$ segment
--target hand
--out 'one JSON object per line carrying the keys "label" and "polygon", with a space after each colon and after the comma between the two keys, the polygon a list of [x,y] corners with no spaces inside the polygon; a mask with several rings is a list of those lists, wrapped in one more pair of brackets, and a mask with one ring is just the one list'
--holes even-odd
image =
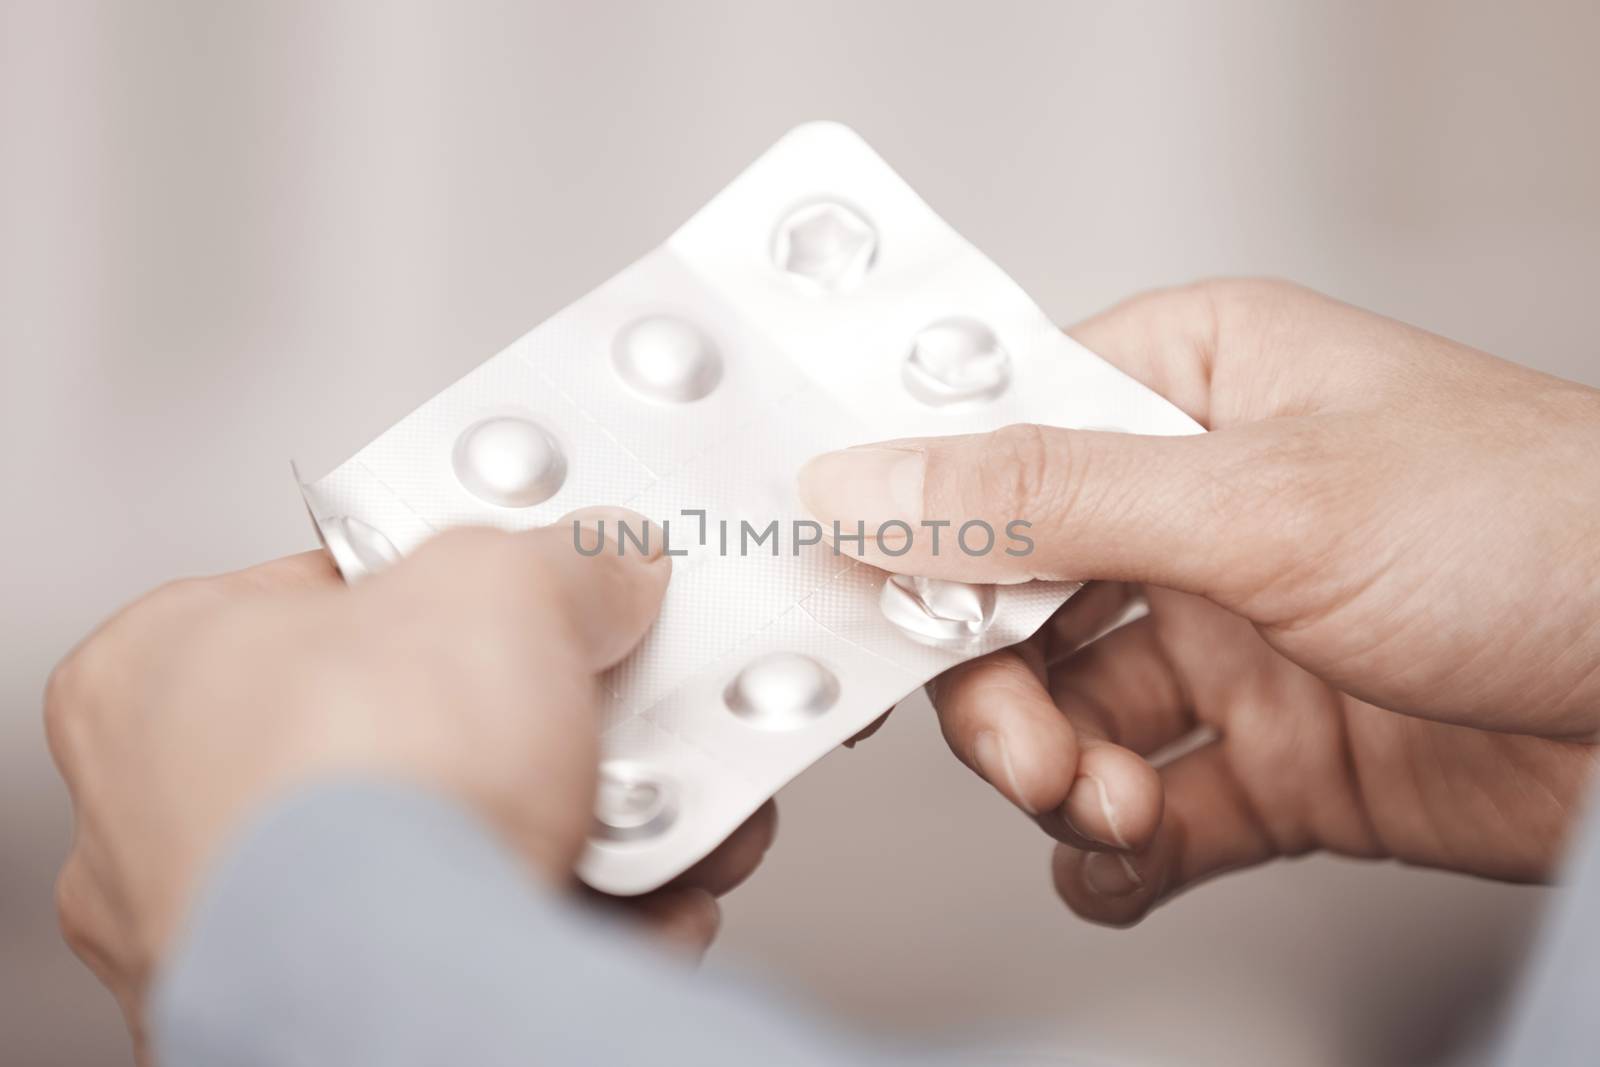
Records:
{"label": "hand", "polygon": [[[566,885],[590,825],[597,767],[596,674],[629,652],[653,621],[670,574],[669,560],[634,552],[583,557],[572,551],[569,519],[528,535],[462,529],[444,534],[389,571],[346,589],[323,553],[307,553],[219,577],[179,581],[162,587],[117,615],[70,654],[51,676],[44,709],[52,752],[74,799],[76,834],[56,890],[67,941],[117,995],[137,1039],[143,990],[210,861],[240,821],[300,784],[337,775],[403,779],[441,791],[476,810],[546,881]],[[627,905],[673,941],[703,950],[716,929],[717,907],[710,893],[726,891],[749,874],[770,842],[775,814],[769,804],[713,854],[667,888]],[[617,516],[601,509],[577,517]]]}
{"label": "hand", "polygon": [[[1053,870],[1059,893],[1084,917],[1117,925],[1136,921],[1160,900],[1217,873],[1319,848],[1526,881],[1549,877],[1593,766],[1600,719],[1600,391],[1561,381],[1286,284],[1230,280],[1140,297],[1072,331],[1086,346],[1174,402],[1213,432],[1168,439],[1018,425],[987,435],[900,441],[820,456],[802,472],[802,494],[822,522],[985,518],[998,531],[1012,518],[1032,521],[1036,550],[1026,557],[931,554],[923,537],[905,555],[868,557],[892,570],[987,582],[1043,578],[1108,579],[1081,592],[1032,640],[949,671],[932,689],[944,733],[956,754],[1059,840]],[[1201,727],[1214,737],[1157,770],[1145,759]],[[1139,597],[1149,615],[1080,648]]]}

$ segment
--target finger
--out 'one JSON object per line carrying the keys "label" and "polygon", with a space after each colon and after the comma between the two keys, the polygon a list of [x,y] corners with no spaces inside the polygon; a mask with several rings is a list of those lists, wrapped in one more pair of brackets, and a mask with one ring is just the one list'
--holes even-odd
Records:
{"label": "finger", "polygon": [[[611,666],[631,652],[657,618],[670,574],[671,563],[662,529],[641,515],[621,508],[588,508],[569,514],[538,535],[538,545],[552,562],[575,626],[597,670]],[[583,554],[598,547],[598,555]]]}
{"label": "finger", "polygon": [[58,875],[55,887],[55,902],[58,925],[64,941],[75,955],[113,992],[117,992],[126,969],[126,961],[112,959],[109,948],[119,943],[116,933],[116,922],[102,894],[95,892],[93,875],[80,850],[75,846]]}
{"label": "finger", "polygon": [[1157,828],[1162,810],[1163,787],[1147,757],[1191,734],[1196,724],[1182,680],[1160,646],[1156,621],[1148,616],[1123,626],[1077,652],[1051,669],[1047,683],[1051,699],[1080,739],[1080,761],[1077,776],[1058,813],[1061,826],[1042,818],[1041,826],[1065,842],[1076,843],[1072,834],[1115,849],[1128,850],[1144,847]]}
{"label": "finger", "polygon": [[465,597],[468,612],[496,605],[521,611],[538,625],[570,634],[588,669],[599,671],[625,658],[655,621],[671,573],[661,530],[636,513],[617,508],[590,508],[571,513],[551,526],[516,534],[481,528],[455,528],[432,539],[408,559],[354,588],[358,595],[391,595],[396,588],[434,602]]}
{"label": "finger", "polygon": [[871,737],[880,730],[894,709],[891,707],[861,730],[843,742],[844,747],[853,749],[856,744]]}
{"label": "finger", "polygon": [[1135,610],[1143,610],[1146,605],[1138,587],[1126,582],[1089,582],[1068,600],[1024,645],[1037,647],[1041,664],[1046,667],[1054,665],[1128,620]]}
{"label": "finger", "polygon": [[223,581],[265,592],[295,589],[323,589],[338,588],[343,582],[331,556],[324,550],[313,550],[283,557],[258,564],[220,576]]}
{"label": "finger", "polygon": [[1016,649],[1006,649],[952,668],[937,680],[930,693],[944,736],[954,755],[1024,812],[1034,817],[1057,808],[1066,798],[1077,772],[1078,744],[1075,732],[1053,705],[1038,674]]}
{"label": "finger", "polygon": [[658,890],[640,896],[620,898],[589,891],[590,898],[605,911],[639,924],[646,933],[697,957],[706,951],[720,926],[720,908],[714,899],[736,888],[754,872],[775,838],[777,817],[775,801],[768,801],[708,856]]}
{"label": "finger", "polygon": [[1079,734],[1079,760],[1075,777],[1064,800],[1053,810],[1035,820],[1046,833],[1067,844],[1093,850],[1133,851],[1146,846],[1158,827],[1165,802],[1159,773],[1142,756],[1116,744]]}
{"label": "finger", "polygon": [[1178,406],[1202,425],[1211,425],[1210,385],[1219,338],[1218,283],[1202,283],[1141,293],[1068,329],[1068,334],[1091,351]]}
{"label": "finger", "polygon": [[669,949],[686,954],[697,960],[703,956],[713,941],[721,923],[721,907],[712,893],[698,887],[661,888],[649,894],[628,899],[624,902],[611,901],[605,906]]}
{"label": "finger", "polygon": [[[1116,582],[1089,582],[1070,597],[1035,633],[1012,647],[1043,680],[1048,668],[1144,611],[1148,607],[1136,585]],[[939,679],[935,679],[928,684],[930,698]]]}
{"label": "finger", "polygon": [[1211,743],[1175,761],[1161,771],[1167,807],[1149,846],[1136,853],[1091,853],[1065,845],[1057,846],[1052,865],[1056,890],[1077,914],[1092,921],[1109,925],[1130,925],[1183,889],[1224,872],[1262,863],[1281,854],[1228,765],[1222,743]]}
{"label": "finger", "polygon": [[669,889],[693,888],[705,890],[716,896],[725,894],[744,882],[756,869],[774,841],[777,827],[777,810],[775,801],[769,800],[760,808],[711,853],[668,884]]}
{"label": "finger", "polygon": [[[1369,403],[1377,391],[1414,382],[1420,375],[1412,362],[1424,346],[1403,344],[1406,335],[1421,333],[1302,287],[1273,279],[1232,278],[1211,280],[1143,293],[1069,329],[1071,337],[1176,405],[1211,430],[1296,412],[1301,413]],[[1392,338],[1374,339],[1375,325],[1395,331]]]}
{"label": "finger", "polygon": [[1047,682],[1051,699],[1083,735],[1118,744],[1144,757],[1186,736],[1196,725],[1191,699],[1183,679],[1162,645],[1158,620],[1149,615],[1115,630],[1052,667]]}
{"label": "finger", "polygon": [[1154,769],[1138,756],[1090,732],[1084,735],[1051,699],[1036,669],[1014,650],[1005,650],[953,669],[941,678],[933,694],[943,733],[954,754],[1057,839],[1085,848],[1134,849],[1144,846],[1157,826],[1162,808],[1160,780]]}
{"label": "finger", "polygon": [[[1259,588],[1306,550],[1322,514],[1314,448],[1287,446],[1281,423],[1264,423],[1213,434],[1159,437],[1016,424],[988,434],[914,439],[848,449],[813,457],[800,472],[800,496],[824,527],[866,528],[865,559],[890,571],[966,581],[1010,583],[1034,578],[1135,580],[1207,595]],[[936,548],[929,524],[948,523]],[[1251,537],[1239,535],[1239,516],[1250,516]]]}

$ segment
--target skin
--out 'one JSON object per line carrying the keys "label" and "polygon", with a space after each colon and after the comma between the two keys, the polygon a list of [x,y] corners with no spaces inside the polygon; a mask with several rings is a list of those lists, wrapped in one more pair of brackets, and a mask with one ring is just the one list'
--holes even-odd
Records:
{"label": "skin", "polygon": [[[803,497],[821,522],[942,519],[1031,520],[1037,548],[1029,557],[930,555],[926,538],[901,557],[868,552],[885,569],[990,583],[1041,578],[1097,579],[1025,644],[959,666],[930,689],[952,751],[1056,839],[1052,875],[1065,903],[1090,921],[1129,925],[1175,893],[1222,872],[1320,849],[1529,882],[1551,878],[1595,764],[1600,708],[1600,392],[1513,365],[1453,342],[1281,282],[1219,281],[1141,296],[1072,330],[1086,346],[1177,404],[1211,432],[1169,439],[1018,425],[985,435],[886,442],[817,457],[800,474]],[[1148,605],[1146,616],[1085,645],[1136,602]],[[1193,750],[1157,765],[1148,758],[1186,739]]]}
{"label": "skin", "polygon": [[[108,621],[67,656],[49,681],[44,712],[51,751],[72,795],[76,834],[56,888],[65,939],[117,996],[139,1047],[144,992],[211,860],[238,826],[279,796],[315,780],[350,777],[398,779],[437,790],[478,812],[526,862],[533,876],[561,890],[575,890],[572,872],[590,825],[597,766],[597,674],[629,653],[654,620],[669,577],[671,561],[634,552],[581,557],[572,551],[569,522],[641,517],[604,508],[580,513],[526,535],[471,528],[445,533],[384,573],[346,588],[323,552],[289,557],[231,574],[173,582],[150,593]],[[720,918],[715,898],[747,877],[772,841],[776,813],[770,803],[701,863],[664,889],[622,902],[584,891],[595,904],[630,916],[664,942],[697,957],[709,944]]]}

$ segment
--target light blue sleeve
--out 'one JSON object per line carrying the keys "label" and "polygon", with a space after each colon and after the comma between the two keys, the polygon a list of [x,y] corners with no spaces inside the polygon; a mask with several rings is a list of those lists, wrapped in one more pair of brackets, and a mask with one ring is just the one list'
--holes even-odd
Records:
{"label": "light blue sleeve", "polygon": [[1600,1063],[1600,805],[1592,795],[1589,816],[1574,840],[1561,894],[1553,899],[1495,1061],[1504,1067],[1591,1067]]}
{"label": "light blue sleeve", "polygon": [[[310,789],[285,801],[250,828],[213,872],[149,999],[148,1018],[157,1063],[167,1067],[495,1067],[543,1063],[744,1065],[927,1064],[931,1059],[848,1035],[745,982],[697,974],[535,883],[485,827],[467,812],[431,793],[402,786],[352,783]],[[1518,1006],[1495,1048],[1482,1048],[1469,1062],[1548,1067],[1600,1063],[1600,811],[1595,811],[1578,840],[1567,889],[1559,899],[1529,968]]]}
{"label": "light blue sleeve", "polygon": [[841,1033],[744,983],[703,977],[537,884],[476,818],[439,796],[403,786],[355,783],[320,786],[288,798],[250,828],[213,872],[153,992],[147,1016],[157,1061],[165,1067],[422,1067],[522,1067],[534,1063],[762,1065],[887,1064],[900,1061],[890,1051]]}

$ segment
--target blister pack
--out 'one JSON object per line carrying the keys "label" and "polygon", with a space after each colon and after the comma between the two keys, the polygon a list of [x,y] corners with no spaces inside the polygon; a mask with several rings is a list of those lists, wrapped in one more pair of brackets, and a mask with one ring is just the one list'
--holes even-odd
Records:
{"label": "blister pack", "polygon": [[947,225],[849,128],[817,122],[792,130],[659,247],[465,376],[303,492],[320,534],[348,581],[389,564],[441,529],[463,523],[529,529],[587,505],[623,505],[669,527],[674,571],[659,619],[635,654],[606,675],[601,774],[592,836],[579,873],[594,888],[623,895],[650,891],[703,857],[789,780],[945,668],[1028,637],[1078,586],[1070,582],[988,586],[889,576],[806,529],[794,475],[807,458],[825,451],[890,438],[989,431],[1016,422],[1153,434],[1198,433],[1188,416],[1064,335],[1008,277]]}

